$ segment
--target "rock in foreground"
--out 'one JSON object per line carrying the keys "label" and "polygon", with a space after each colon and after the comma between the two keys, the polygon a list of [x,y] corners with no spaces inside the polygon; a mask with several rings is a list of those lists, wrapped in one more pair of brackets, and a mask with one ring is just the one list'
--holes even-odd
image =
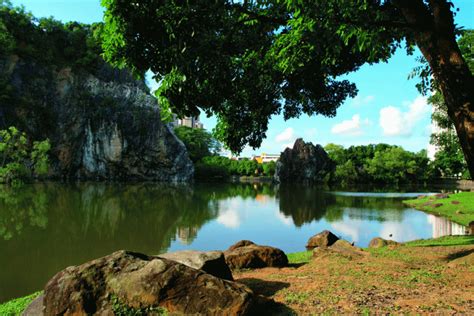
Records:
{"label": "rock in foreground", "polygon": [[325,177],[335,168],[335,163],[331,160],[322,146],[310,143],[306,143],[301,139],[297,139],[292,149],[288,148],[282,153],[276,166],[276,170],[274,178],[276,182],[293,182],[314,183],[323,182]]}
{"label": "rock in foreground", "polygon": [[173,253],[160,254],[159,257],[164,258],[175,261],[195,269],[204,271],[219,278],[229,280],[233,280],[232,274],[225,260],[223,252],[219,251],[210,251],[206,252],[191,250],[182,250],[184,251],[171,252]]}
{"label": "rock in foreground", "polygon": [[224,252],[226,262],[231,269],[238,269],[272,267],[284,267],[288,265],[288,259],[285,253],[280,249],[268,246],[264,246],[258,245],[250,241],[245,240],[237,242]]}
{"label": "rock in foreground", "polygon": [[244,285],[218,278],[204,272],[173,261],[162,258],[124,251],[118,251],[108,256],[94,260],[79,266],[69,267],[55,275],[46,285],[44,293],[44,315],[74,315],[97,314],[113,315],[119,305],[122,309],[132,309],[148,314],[160,308],[165,308],[170,314],[229,315],[248,315],[255,299],[251,290]]}
{"label": "rock in foreground", "polygon": [[315,248],[320,247],[324,248],[330,246],[340,239],[339,238],[331,232],[327,230],[325,230],[311,237],[310,238],[307,243],[306,247],[309,251]]}

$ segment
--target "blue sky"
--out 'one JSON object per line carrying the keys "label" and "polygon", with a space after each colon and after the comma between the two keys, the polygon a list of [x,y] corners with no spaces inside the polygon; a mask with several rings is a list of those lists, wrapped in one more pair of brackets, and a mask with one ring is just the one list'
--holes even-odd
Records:
{"label": "blue sky", "polygon": [[[400,49],[388,62],[374,65],[366,65],[356,72],[350,74],[346,77],[357,84],[360,94],[354,99],[348,99],[339,109],[336,117],[330,118],[319,116],[304,116],[286,121],[280,116],[276,116],[271,119],[267,136],[260,149],[254,151],[247,147],[241,155],[249,156],[255,153],[278,153],[288,145],[292,144],[297,137],[302,137],[307,141],[324,145],[328,143],[337,143],[345,146],[375,143],[384,143],[400,145],[408,150],[417,151],[428,147],[431,130],[431,108],[415,88],[416,80],[407,80],[407,76],[416,65],[415,57],[419,55],[418,50],[413,56],[407,56],[404,50]],[[100,0],[12,0],[14,5],[23,5],[37,17],[51,16],[63,21],[78,21],[86,23],[102,21],[103,9],[100,5]],[[466,28],[474,28],[474,0],[453,0],[454,6],[460,9],[455,18],[457,24]],[[216,119],[203,117],[201,119],[208,130],[213,129]]]}

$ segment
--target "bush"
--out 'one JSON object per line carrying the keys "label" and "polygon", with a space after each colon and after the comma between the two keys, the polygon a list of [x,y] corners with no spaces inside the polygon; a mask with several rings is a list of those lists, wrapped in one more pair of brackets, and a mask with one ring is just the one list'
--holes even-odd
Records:
{"label": "bush", "polygon": [[11,127],[6,130],[0,130],[0,182],[9,183],[19,180],[24,180],[29,178],[43,175],[47,173],[49,168],[48,153],[51,147],[49,140],[30,142],[27,138],[26,134],[19,131],[15,127]]}

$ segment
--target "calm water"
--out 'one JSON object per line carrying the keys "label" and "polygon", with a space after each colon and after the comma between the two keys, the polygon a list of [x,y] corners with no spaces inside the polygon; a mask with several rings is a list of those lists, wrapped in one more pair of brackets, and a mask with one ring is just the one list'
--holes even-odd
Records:
{"label": "calm water", "polygon": [[366,246],[371,238],[378,236],[403,241],[440,236],[448,234],[464,234],[465,228],[441,218],[426,214],[403,206],[401,200],[417,195],[413,193],[372,193],[328,191],[307,187],[277,187],[260,184],[243,184],[225,185],[196,184],[192,186],[179,185],[135,184],[131,185],[109,184],[70,184],[48,183],[23,186],[19,189],[0,187],[0,302],[36,291],[42,288],[48,279],[61,269],[99,257],[120,249],[126,249],[152,254],[183,249],[211,250],[224,249],[240,239],[249,239],[261,244],[276,246],[287,252],[302,251],[308,238],[315,233],[328,229],[359,246]]}

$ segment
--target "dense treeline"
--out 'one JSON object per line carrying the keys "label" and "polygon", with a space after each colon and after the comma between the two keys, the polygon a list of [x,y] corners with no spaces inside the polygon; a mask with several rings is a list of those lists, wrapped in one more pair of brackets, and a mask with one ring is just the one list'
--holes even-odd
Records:
{"label": "dense treeline", "polygon": [[325,149],[330,157],[335,161],[337,165],[335,170],[331,176],[330,182],[344,184],[372,183],[389,184],[418,183],[427,181],[435,175],[425,150],[415,153],[407,151],[400,147],[386,144],[381,144],[361,146],[352,146],[346,149],[340,145],[328,144]]}
{"label": "dense treeline", "polygon": [[259,164],[256,160],[250,159],[235,160],[220,156],[209,156],[204,158],[195,164],[195,178],[198,179],[208,180],[225,178],[231,176],[264,176],[271,177],[275,174],[276,163],[272,161],[271,162]]}
{"label": "dense treeline", "polygon": [[32,60],[37,63],[59,68],[66,66],[81,68],[96,69],[99,64],[103,62],[101,55],[100,37],[99,34],[102,27],[100,23],[89,25],[76,22],[71,22],[64,24],[52,18],[36,18],[30,13],[25,11],[24,8],[13,7],[9,1],[2,1],[0,4],[0,59],[14,55],[22,59]]}

